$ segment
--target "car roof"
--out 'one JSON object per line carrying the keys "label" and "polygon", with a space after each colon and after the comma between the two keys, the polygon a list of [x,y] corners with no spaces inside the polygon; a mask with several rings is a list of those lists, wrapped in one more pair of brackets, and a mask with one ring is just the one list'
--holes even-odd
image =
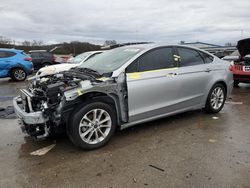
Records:
{"label": "car roof", "polygon": [[29,53],[38,52],[49,52],[46,50],[30,50]]}
{"label": "car roof", "polygon": [[[128,49],[129,48],[140,48],[146,51],[148,51],[148,50],[160,47],[183,47],[192,49],[201,51],[209,54],[212,55],[212,54],[199,48],[194,47],[186,45],[174,44],[170,44],[154,43],[150,43],[146,44],[141,44],[131,45],[119,47],[120,48]],[[117,49],[116,47],[115,49]]]}
{"label": "car roof", "polygon": [[23,50],[16,49],[12,48],[0,48],[0,51],[4,51],[13,52],[23,52]]}
{"label": "car roof", "polygon": [[171,44],[160,44],[152,43],[150,44],[144,44],[132,45],[124,46],[117,48],[111,50],[124,49],[131,49],[140,48],[141,51],[119,68],[113,72],[112,76],[115,77],[119,75],[124,69],[125,68],[132,62],[137,58],[148,51],[156,48],[167,47],[182,47],[197,50],[205,53],[208,54],[214,58],[219,58],[210,53],[201,49],[185,45]]}

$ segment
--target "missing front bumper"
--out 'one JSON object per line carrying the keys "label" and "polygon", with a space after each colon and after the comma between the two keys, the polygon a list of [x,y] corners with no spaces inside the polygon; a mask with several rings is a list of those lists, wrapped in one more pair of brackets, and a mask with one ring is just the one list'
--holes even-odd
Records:
{"label": "missing front bumper", "polygon": [[16,115],[26,124],[34,125],[37,124],[45,124],[48,120],[48,118],[45,118],[42,111],[30,112],[28,113],[24,111],[23,106],[22,100],[20,96],[13,98],[13,104]]}

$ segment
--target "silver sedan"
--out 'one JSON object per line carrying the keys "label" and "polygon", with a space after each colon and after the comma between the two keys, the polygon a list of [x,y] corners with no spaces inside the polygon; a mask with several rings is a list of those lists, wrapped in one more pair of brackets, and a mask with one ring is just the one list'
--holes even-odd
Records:
{"label": "silver sedan", "polygon": [[[43,92],[46,97],[50,96],[53,98],[43,103],[51,113],[44,116],[44,111],[39,110],[32,114],[22,111],[14,99],[14,105],[17,113],[24,122],[26,131],[30,123],[34,128],[34,122],[32,118],[42,120],[38,125],[39,131],[36,136],[41,132],[47,135],[46,131],[55,128],[59,128],[61,124],[66,124],[67,132],[72,142],[84,149],[94,149],[105,145],[110,139],[116,128],[123,129],[133,125],[192,110],[201,109],[209,113],[218,113],[223,108],[226,98],[231,93],[233,81],[233,76],[229,69],[229,63],[220,59],[209,53],[198,49],[185,46],[173,45],[134,45],[122,47],[108,51],[88,60],[83,64],[67,73],[62,78],[58,76],[46,78],[46,87],[55,87],[54,83],[57,78],[62,92],[63,81],[67,79],[67,86],[73,82],[78,86],[71,89],[65,89],[64,93],[59,95],[46,93],[48,89]],[[45,79],[36,82],[35,87],[41,87]],[[29,91],[25,91],[27,97],[33,95],[29,93],[37,89],[35,88]],[[42,125],[43,123],[45,128],[41,131]],[[53,126],[56,118],[57,125]],[[36,103],[29,106],[36,106]],[[32,104],[32,99],[29,100]],[[54,101],[54,104],[49,104]]]}

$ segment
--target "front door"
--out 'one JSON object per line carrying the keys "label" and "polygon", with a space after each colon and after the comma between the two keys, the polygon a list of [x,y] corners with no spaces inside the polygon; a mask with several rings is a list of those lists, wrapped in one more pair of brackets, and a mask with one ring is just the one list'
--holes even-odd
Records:
{"label": "front door", "polygon": [[175,66],[175,62],[173,58],[173,49],[170,47],[165,47],[163,48],[158,48],[145,53],[141,56],[135,61],[127,68],[127,83],[128,95],[129,117],[129,122],[133,122],[139,120],[155,117],[174,111],[178,109],[177,105],[179,101],[179,92],[181,88],[181,81],[175,73],[178,68]]}

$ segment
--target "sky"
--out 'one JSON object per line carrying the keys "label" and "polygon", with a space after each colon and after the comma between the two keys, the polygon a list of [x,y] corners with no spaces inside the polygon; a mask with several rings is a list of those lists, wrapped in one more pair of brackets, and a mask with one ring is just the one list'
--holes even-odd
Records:
{"label": "sky", "polygon": [[80,41],[102,44],[106,40],[116,40],[117,42],[148,41],[170,44],[175,44],[181,41],[192,42],[198,41],[223,45],[228,42],[235,43],[240,39],[250,37],[250,0],[154,0],[56,0],[1,0],[0,5],[0,21],[1,25],[0,32],[0,36],[7,37],[18,41],[29,40],[41,40],[45,43]]}

